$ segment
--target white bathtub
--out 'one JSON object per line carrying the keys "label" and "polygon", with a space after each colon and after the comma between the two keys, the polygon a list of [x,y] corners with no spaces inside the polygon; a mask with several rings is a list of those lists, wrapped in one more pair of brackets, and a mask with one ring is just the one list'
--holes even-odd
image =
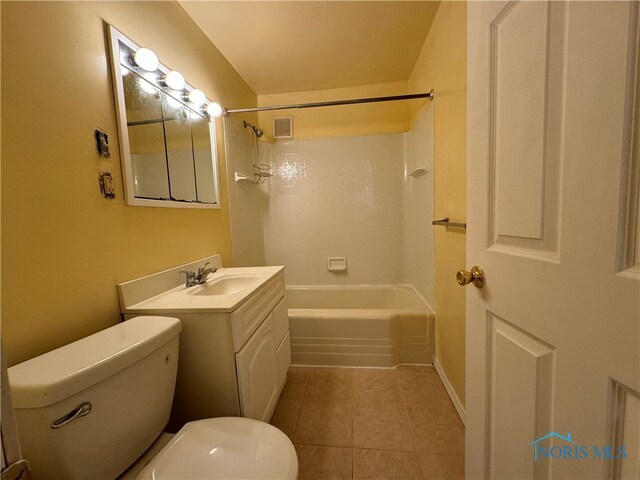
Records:
{"label": "white bathtub", "polygon": [[412,287],[404,286],[288,286],[287,291],[290,325],[292,360],[293,365],[361,366],[370,367],[392,367],[403,363],[416,364],[431,364],[434,356],[435,325],[433,312]]}

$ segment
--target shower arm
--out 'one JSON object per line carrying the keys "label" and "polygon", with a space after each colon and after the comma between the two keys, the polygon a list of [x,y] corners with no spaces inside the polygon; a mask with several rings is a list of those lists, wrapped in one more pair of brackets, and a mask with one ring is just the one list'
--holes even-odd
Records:
{"label": "shower arm", "polygon": [[260,129],[258,128],[254,125],[250,123],[245,120],[243,120],[243,124],[244,128],[247,128],[248,127],[252,129],[257,138],[263,137],[262,136],[264,132]]}

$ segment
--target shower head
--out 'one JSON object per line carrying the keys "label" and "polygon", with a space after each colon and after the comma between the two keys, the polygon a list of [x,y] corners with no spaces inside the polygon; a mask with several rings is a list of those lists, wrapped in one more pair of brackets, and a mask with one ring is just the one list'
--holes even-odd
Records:
{"label": "shower head", "polygon": [[258,128],[254,125],[248,122],[243,120],[243,124],[246,129],[248,127],[252,129],[257,138],[263,137],[264,133],[261,129]]}

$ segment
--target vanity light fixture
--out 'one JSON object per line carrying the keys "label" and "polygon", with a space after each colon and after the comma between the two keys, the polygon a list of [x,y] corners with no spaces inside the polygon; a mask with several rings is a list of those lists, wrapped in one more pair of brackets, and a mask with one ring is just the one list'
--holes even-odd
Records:
{"label": "vanity light fixture", "polygon": [[215,102],[210,102],[212,103],[209,103],[206,109],[207,113],[212,117],[218,117],[223,114],[223,109],[219,104]]}
{"label": "vanity light fixture", "polygon": [[190,102],[194,105],[199,107],[203,105],[206,101],[206,97],[205,95],[201,90],[197,89],[194,89],[189,92],[187,96],[189,101]]}
{"label": "vanity light fixture", "polygon": [[158,69],[159,63],[158,57],[156,55],[153,51],[147,48],[140,48],[131,56],[132,60],[136,65],[145,70],[149,72],[154,72]]}
{"label": "vanity light fixture", "polygon": [[[195,87],[187,82],[183,75],[161,63],[149,49],[142,48],[110,26],[109,42],[114,90],[120,143],[125,199],[127,205],[154,207],[220,209],[220,198],[216,141],[216,122],[204,111],[210,101],[202,91],[194,91]],[[159,127],[161,132],[171,133],[157,138],[160,148],[149,151],[147,133],[151,133],[150,125],[155,133]],[[175,155],[182,155],[184,149],[192,151],[191,160],[172,164],[171,170],[165,167]],[[158,167],[146,168],[151,158]],[[155,161],[157,154],[167,162]],[[179,128],[173,127],[176,121],[180,123]],[[144,173],[139,167],[145,165]]]}
{"label": "vanity light fixture", "polygon": [[170,88],[179,91],[185,88],[185,80],[182,74],[176,71],[170,71],[164,75],[163,79],[165,84]]}

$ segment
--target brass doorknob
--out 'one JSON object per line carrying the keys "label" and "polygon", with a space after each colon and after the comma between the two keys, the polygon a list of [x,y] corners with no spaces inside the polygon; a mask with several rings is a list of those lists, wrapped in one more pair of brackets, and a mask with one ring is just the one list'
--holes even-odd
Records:
{"label": "brass doorknob", "polygon": [[478,288],[483,288],[485,281],[485,276],[483,270],[478,266],[473,266],[470,271],[463,270],[459,270],[456,275],[456,279],[459,285],[464,286],[468,285],[469,283],[473,283],[474,286]]}

